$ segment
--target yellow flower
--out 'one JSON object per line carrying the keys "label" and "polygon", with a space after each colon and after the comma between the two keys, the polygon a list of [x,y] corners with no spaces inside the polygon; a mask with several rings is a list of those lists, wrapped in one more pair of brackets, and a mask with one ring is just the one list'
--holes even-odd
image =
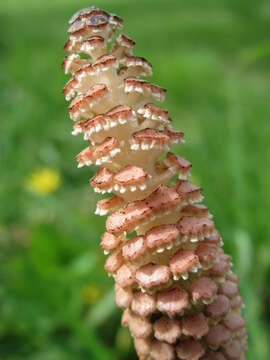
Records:
{"label": "yellow flower", "polygon": [[49,168],[42,168],[35,171],[31,174],[27,180],[27,187],[32,191],[39,194],[47,194],[53,191],[54,191],[60,186],[61,182],[61,177],[59,171]]}
{"label": "yellow flower", "polygon": [[83,298],[86,303],[92,304],[96,303],[96,302],[100,296],[100,289],[97,287],[93,285],[84,285],[82,289],[82,296]]}

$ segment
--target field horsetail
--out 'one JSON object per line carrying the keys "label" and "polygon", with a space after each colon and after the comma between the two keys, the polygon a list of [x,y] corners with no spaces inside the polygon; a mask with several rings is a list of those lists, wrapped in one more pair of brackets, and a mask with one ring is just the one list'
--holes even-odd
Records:
{"label": "field horsetail", "polygon": [[247,343],[247,330],[241,313],[242,303],[238,288],[238,277],[231,272],[231,257],[223,251],[221,237],[203,200],[202,189],[189,180],[191,164],[188,160],[171,152],[170,145],[184,143],[184,133],[173,129],[168,111],[156,104],[163,101],[166,93],[165,89],[144,79],[152,76],[152,65],[144,58],[133,54],[135,43],[131,38],[120,32],[114,41],[113,33],[122,29],[123,22],[120,17],[94,7],[79,10],[69,21],[68,38],[64,48],[67,53],[62,65],[64,72],[72,75],[62,91],[69,102],[68,112],[74,123],[72,135],[82,135],[88,146],[77,155],[78,167],[98,165],[97,173],[90,179],[90,184],[97,193],[109,195],[97,202],[96,215],[107,216],[105,232],[102,236],[100,245],[106,256],[105,269],[115,280],[115,303],[123,309],[122,324],[130,330],[139,359],[166,360],[178,359],[189,360],[244,360]]}

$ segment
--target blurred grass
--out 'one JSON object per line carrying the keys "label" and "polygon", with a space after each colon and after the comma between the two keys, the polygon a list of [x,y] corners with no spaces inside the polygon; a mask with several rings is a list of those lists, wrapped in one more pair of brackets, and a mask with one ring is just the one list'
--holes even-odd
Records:
{"label": "blurred grass", "polygon": [[[67,115],[65,102],[61,95],[61,90],[66,80],[60,69],[68,17],[79,7],[91,5],[85,1],[57,0],[11,0],[0,3],[0,85],[0,152],[1,166],[0,189],[0,356],[4,359],[56,360],[67,359],[136,359],[129,336],[120,326],[120,312],[113,304],[112,283],[103,270],[104,259],[98,246],[105,220],[93,215],[96,197],[86,184],[93,171],[88,169],[77,170],[74,158],[83,146],[83,142],[70,136],[71,123]],[[270,211],[270,146],[269,104],[270,82],[270,4],[268,0],[206,0],[202,2],[193,0],[128,0],[103,0],[94,3],[125,18],[125,33],[136,39],[136,54],[146,56],[154,65],[154,80],[169,89],[165,106],[169,108],[176,128],[185,130],[187,142],[185,147],[175,149],[193,162],[193,179],[203,186],[206,200],[223,235],[226,250],[233,255],[236,271],[241,277],[241,290],[246,304],[245,315],[249,329],[249,344],[248,359],[270,359],[269,341],[270,297],[269,283],[270,277],[269,215]],[[32,192],[27,185],[31,176],[42,168],[54,170],[61,178],[58,190],[43,194]]]}

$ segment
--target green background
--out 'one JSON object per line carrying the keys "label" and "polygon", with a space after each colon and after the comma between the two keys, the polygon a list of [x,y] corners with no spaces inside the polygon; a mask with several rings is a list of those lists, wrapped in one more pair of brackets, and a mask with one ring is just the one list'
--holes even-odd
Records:
{"label": "green background", "polygon": [[[108,278],[103,268],[104,257],[99,247],[99,238],[104,226],[104,219],[93,215],[97,198],[87,184],[93,169],[76,169],[75,156],[85,145],[81,139],[70,136],[71,125],[61,91],[67,79],[62,73],[60,66],[62,59],[68,19],[76,9],[93,4],[86,1],[56,0],[1,0],[0,7],[0,155],[1,164],[0,187],[0,359],[27,359],[31,360],[136,359],[128,332],[120,327],[120,312],[113,303],[112,280]],[[192,179],[203,187],[207,203],[223,236],[226,251],[233,255],[235,272],[241,277],[240,287],[246,306],[244,313],[249,329],[249,343],[248,356],[250,360],[268,360],[270,356],[269,344],[270,302],[270,225],[269,221],[270,205],[270,124],[270,4],[269,0],[133,0],[95,1],[95,4],[124,18],[124,32],[136,40],[135,54],[144,56],[153,64],[154,81],[168,89],[165,106],[169,108],[175,127],[185,131],[186,144],[175,149],[193,162]],[[43,195],[30,190],[26,183],[33,173],[43,167],[56,170],[61,175],[61,184],[56,190]]]}

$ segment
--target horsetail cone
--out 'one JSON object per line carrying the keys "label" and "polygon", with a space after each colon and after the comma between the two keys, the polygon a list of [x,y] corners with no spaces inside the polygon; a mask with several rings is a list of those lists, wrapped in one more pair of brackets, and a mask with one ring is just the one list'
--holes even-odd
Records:
{"label": "horsetail cone", "polygon": [[111,195],[97,202],[96,215],[107,215],[106,230],[102,236],[100,245],[106,255],[105,270],[115,278],[115,303],[123,309],[122,324],[130,329],[139,359],[168,360],[174,359],[193,360],[245,359],[245,349],[247,345],[247,331],[241,313],[242,301],[238,291],[237,278],[231,271],[231,257],[223,252],[221,239],[207,207],[202,204],[202,189],[189,180],[191,162],[169,151],[170,145],[183,143],[183,132],[172,130],[169,112],[154,103],[163,101],[167,90],[143,79],[152,75],[152,66],[145,58],[133,55],[134,41],[122,33],[112,42],[114,31],[122,28],[122,20],[117,16],[93,7],[79,10],[70,20],[68,32],[69,38],[65,45],[67,53],[62,65],[64,72],[72,76],[64,88],[65,99],[71,100],[68,110],[74,124],[72,135],[82,134],[89,145],[77,155],[78,167],[94,165],[99,166],[95,176],[90,179],[90,184],[97,193]]}

